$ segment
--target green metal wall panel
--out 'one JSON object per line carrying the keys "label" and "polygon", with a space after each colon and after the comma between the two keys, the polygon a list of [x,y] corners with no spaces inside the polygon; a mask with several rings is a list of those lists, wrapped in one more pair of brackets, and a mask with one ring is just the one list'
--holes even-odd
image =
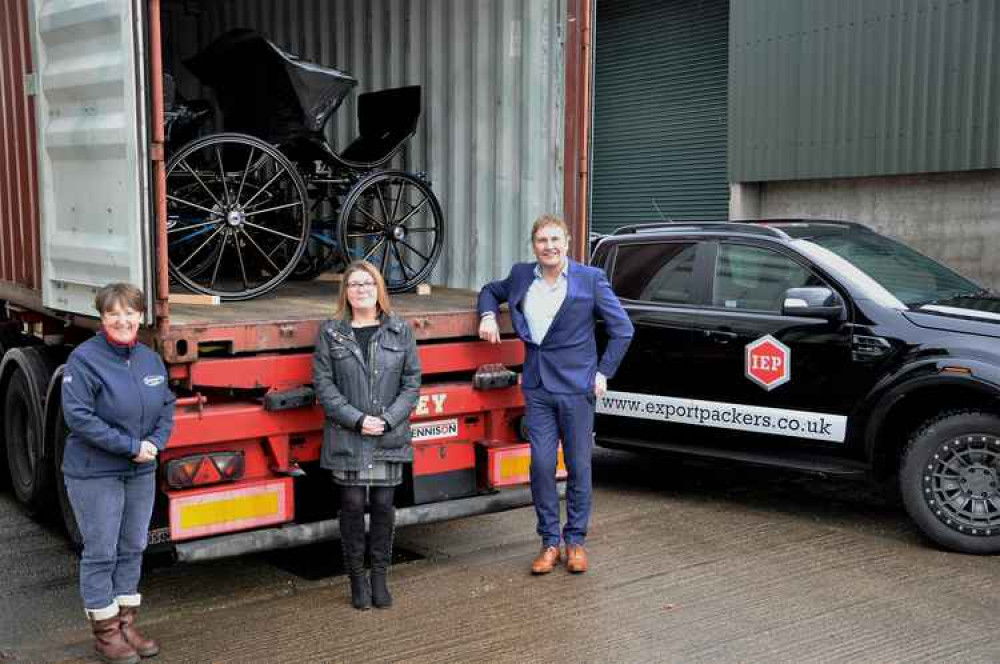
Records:
{"label": "green metal wall panel", "polygon": [[864,176],[1000,168],[1000,4],[995,0],[732,0],[730,9],[729,120],[729,180],[735,182]]}
{"label": "green metal wall panel", "polygon": [[666,217],[676,220],[727,219],[729,194],[726,173],[727,64],[729,0],[598,0],[595,18],[595,74],[591,200],[591,230],[606,232],[620,225],[661,220],[657,205]]}

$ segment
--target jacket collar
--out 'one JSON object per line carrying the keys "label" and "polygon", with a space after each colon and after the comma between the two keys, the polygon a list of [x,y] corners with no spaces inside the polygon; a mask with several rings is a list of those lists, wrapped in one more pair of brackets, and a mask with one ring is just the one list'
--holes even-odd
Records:
{"label": "jacket collar", "polygon": [[[379,326],[381,331],[388,330],[396,334],[400,333],[405,322],[393,314],[382,314]],[[354,335],[350,318],[345,317],[332,320],[334,329],[343,336],[354,339]]]}
{"label": "jacket collar", "polygon": [[[560,276],[568,279],[569,270],[571,261],[572,260],[567,256],[560,271]],[[543,276],[541,265],[535,262],[533,273],[536,279],[541,279]]]}
{"label": "jacket collar", "polygon": [[107,335],[102,329],[96,334],[101,340],[103,346],[110,352],[119,357],[127,359],[131,357],[135,348],[137,342],[133,342],[132,344],[124,345],[116,343],[110,340]]}

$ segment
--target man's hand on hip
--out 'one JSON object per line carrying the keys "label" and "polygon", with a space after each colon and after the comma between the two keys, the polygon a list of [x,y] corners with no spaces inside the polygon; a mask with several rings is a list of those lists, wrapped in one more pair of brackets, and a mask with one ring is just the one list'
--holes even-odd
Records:
{"label": "man's hand on hip", "polygon": [[603,397],[607,390],[607,380],[605,376],[598,371],[595,376],[594,391],[597,398]]}
{"label": "man's hand on hip", "polygon": [[479,328],[479,338],[493,344],[499,343],[500,339],[500,333],[496,317],[495,315],[486,315],[482,317]]}

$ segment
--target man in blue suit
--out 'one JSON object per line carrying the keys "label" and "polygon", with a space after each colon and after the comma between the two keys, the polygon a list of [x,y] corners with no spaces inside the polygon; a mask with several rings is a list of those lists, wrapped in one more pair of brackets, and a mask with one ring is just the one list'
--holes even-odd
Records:
{"label": "man in blue suit", "polygon": [[[595,403],[607,390],[607,381],[616,372],[633,335],[633,327],[602,271],[568,259],[569,233],[564,220],[545,214],[532,225],[532,245],[538,263],[516,263],[507,278],[486,284],[479,294],[480,338],[495,344],[500,340],[497,317],[500,304],[508,302],[513,328],[526,347],[522,383],[532,458],[530,472],[531,486],[542,550],[531,566],[533,574],[548,574],[560,560],[560,511],[555,475],[560,438],[567,468],[567,518],[561,537],[566,546],[566,562],[569,572],[582,573],[589,567],[584,546],[591,508],[591,465]],[[609,340],[602,356],[598,357],[594,322],[603,319]]]}

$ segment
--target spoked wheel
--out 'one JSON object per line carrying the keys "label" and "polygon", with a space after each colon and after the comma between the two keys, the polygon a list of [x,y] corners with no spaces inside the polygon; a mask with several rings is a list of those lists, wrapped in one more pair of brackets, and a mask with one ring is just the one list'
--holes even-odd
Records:
{"label": "spoked wheel", "polygon": [[195,292],[218,296],[225,301],[250,299],[271,291],[289,277],[305,250],[310,232],[307,190],[303,179],[289,160],[274,147],[250,135],[229,133],[211,135],[188,144],[170,160],[167,169],[168,248],[171,276],[183,286]]}
{"label": "spoked wheel", "polygon": [[349,193],[342,207],[339,220],[339,234],[346,261],[364,259],[379,267],[390,292],[406,291],[425,281],[438,260],[444,240],[444,220],[440,205],[430,188],[424,181],[408,173],[397,171],[386,171],[373,174],[360,181]]}

